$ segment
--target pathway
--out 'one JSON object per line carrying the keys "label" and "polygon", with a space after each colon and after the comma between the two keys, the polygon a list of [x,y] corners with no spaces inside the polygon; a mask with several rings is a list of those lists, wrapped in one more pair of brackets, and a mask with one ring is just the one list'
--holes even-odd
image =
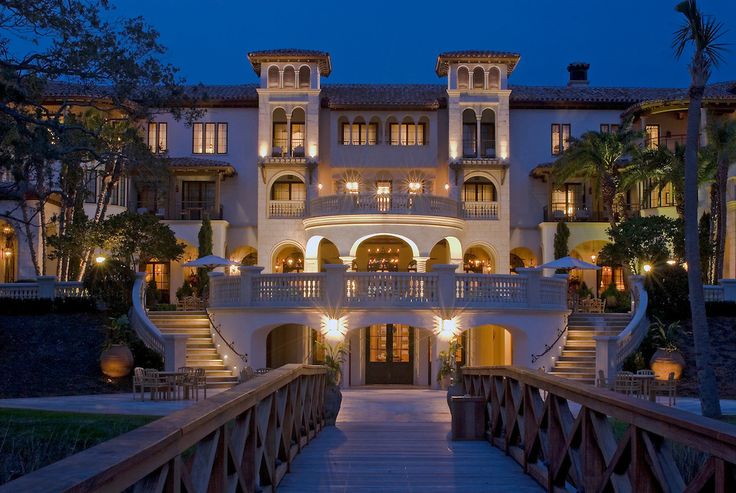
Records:
{"label": "pathway", "polygon": [[295,458],[290,473],[285,476],[278,488],[282,493],[336,492],[365,493],[416,492],[511,492],[518,493],[543,491],[532,478],[524,474],[518,464],[485,441],[455,442],[450,441],[450,417],[445,398],[445,392],[413,388],[364,387],[366,388],[344,390],[342,407],[336,427],[328,427]]}

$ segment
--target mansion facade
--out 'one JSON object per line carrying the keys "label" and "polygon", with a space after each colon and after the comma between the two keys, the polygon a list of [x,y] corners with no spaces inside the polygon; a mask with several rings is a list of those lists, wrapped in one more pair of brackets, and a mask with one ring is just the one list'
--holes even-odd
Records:
{"label": "mansion facade", "polygon": [[[435,68],[440,84],[324,84],[333,69],[329,53],[309,50],[270,50],[250,53],[247,58],[260,81],[256,84],[206,87],[202,118],[190,126],[162,111],[144,126],[151,150],[166,154],[172,171],[166,187],[123,185],[109,211],[129,209],[159,216],[188,247],[180,262],[150,263],[146,271],[166,300],[175,302],[175,292],[192,272],[181,264],[197,257],[197,235],[204,215],[212,221],[215,254],[246,265],[262,265],[264,273],[318,273],[331,264],[344,264],[349,272],[432,272],[436,264],[457,264],[466,273],[507,274],[554,260],[553,241],[558,221],[568,222],[570,254],[590,262],[607,242],[608,220],[590,182],[575,178],[557,186],[550,177],[551,164],[569,145],[569,139],[590,131],[615,131],[627,117],[646,134],[646,144],[673,147],[686,139],[687,89],[616,87],[597,87],[589,81],[587,63],[570,63],[566,83],[552,88],[511,84],[520,54],[491,51],[462,51],[439,54]],[[628,210],[641,214],[676,214],[672,190],[644,183],[627,193]],[[399,361],[416,348],[407,325],[389,325],[365,339],[366,352],[390,349]],[[735,118],[736,83],[721,83],[707,87],[701,119],[704,127],[710,119]],[[0,272],[6,282],[34,276],[20,231],[14,233],[16,245]],[[726,277],[736,278],[736,174],[730,177]],[[603,266],[602,271],[580,273],[588,286],[625,288],[622,270],[614,266]],[[500,335],[485,363],[512,362],[510,343]],[[262,365],[273,366],[290,358],[274,352]],[[708,195],[704,190],[702,208],[706,209]],[[388,348],[381,338],[394,337]],[[362,383],[371,379],[363,372]]]}

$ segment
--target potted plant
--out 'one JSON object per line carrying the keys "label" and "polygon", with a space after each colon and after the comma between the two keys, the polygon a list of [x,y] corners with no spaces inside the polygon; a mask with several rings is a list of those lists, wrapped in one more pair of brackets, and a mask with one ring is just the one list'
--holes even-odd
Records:
{"label": "potted plant", "polygon": [[102,372],[107,376],[113,378],[120,378],[129,374],[133,367],[134,361],[132,353],[128,345],[129,339],[129,320],[125,314],[117,318],[112,318],[108,330],[107,338],[100,359],[100,364]]}
{"label": "potted plant", "polygon": [[447,351],[439,351],[440,366],[437,375],[437,380],[440,384],[441,389],[447,390],[447,402],[451,412],[452,412],[451,400],[453,396],[464,394],[462,384],[460,369],[457,368],[457,361],[456,357],[457,353],[462,347],[458,339],[451,340]]}
{"label": "potted plant", "polygon": [[680,379],[683,370],[685,366],[685,361],[677,345],[677,339],[682,331],[682,328],[678,320],[667,325],[659,319],[655,317],[655,322],[651,324],[650,331],[652,331],[652,339],[658,349],[651,358],[650,365],[658,380],[667,380],[670,373],[674,373],[675,379]]}
{"label": "potted plant", "polygon": [[348,352],[346,344],[343,342],[332,344],[318,342],[319,346],[324,350],[324,360],[322,363],[328,370],[326,379],[325,394],[325,426],[334,426],[341,406],[342,396],[339,386],[341,381],[342,373],[342,366],[347,358]]}

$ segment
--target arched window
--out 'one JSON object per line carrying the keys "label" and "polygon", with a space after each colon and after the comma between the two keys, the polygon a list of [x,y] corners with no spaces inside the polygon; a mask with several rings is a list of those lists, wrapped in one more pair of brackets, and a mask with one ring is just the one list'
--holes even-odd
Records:
{"label": "arched window", "polygon": [[395,117],[389,117],[386,122],[386,128],[385,126],[386,134],[386,142],[392,145],[400,145],[399,134],[399,126],[400,126]]}
{"label": "arched window", "polygon": [[367,145],[367,126],[365,121],[362,117],[358,116],[353,121],[351,127],[351,145]]}
{"label": "arched window", "polygon": [[416,127],[413,119],[407,116],[403,120],[401,124],[400,131],[400,145],[416,145]]}
{"label": "arched window", "polygon": [[468,108],[463,111],[462,117],[463,137],[463,157],[468,158],[477,157],[477,147],[476,143],[477,137],[477,121],[475,111],[469,108]]}
{"label": "arched window", "polygon": [[310,68],[307,66],[302,66],[299,70],[299,88],[309,88],[311,84],[310,77]]}
{"label": "arched window", "polygon": [[489,71],[489,89],[500,89],[500,70],[496,67],[492,67]]}
{"label": "arched window", "polygon": [[273,184],[271,189],[270,198],[271,200],[282,201],[302,201],[306,199],[306,185],[301,179],[301,178],[295,175],[285,175],[278,178]]}
{"label": "arched window", "polygon": [[372,117],[368,125],[368,130],[367,134],[368,140],[368,145],[375,145],[379,143],[380,129],[380,121],[378,117]]}
{"label": "arched window", "polygon": [[472,83],[473,85],[473,89],[484,89],[485,85],[485,80],[484,82],[485,75],[484,70],[480,67],[476,67],[473,71],[473,79]]}
{"label": "arched window", "polygon": [[487,177],[477,176],[466,180],[463,185],[463,202],[497,202],[497,192],[495,186]]}
{"label": "arched window", "polygon": [[286,156],[288,151],[288,137],[287,120],[285,110],[282,108],[278,108],[274,110],[272,120],[272,155],[275,157],[279,157]]}
{"label": "arched window", "polygon": [[469,70],[465,67],[459,67],[458,72],[457,85],[458,89],[469,89]]}
{"label": "arched window", "polygon": [[295,71],[293,67],[287,66],[284,70],[284,88],[295,88]]}
{"label": "arched window", "polygon": [[306,135],[305,120],[305,111],[301,108],[297,108],[293,110],[290,122],[291,124],[291,143],[290,141],[291,156],[296,157],[305,157],[305,139]]}
{"label": "arched window", "polygon": [[485,109],[482,114],[481,121],[481,149],[481,157],[488,158],[495,158],[496,156],[495,121],[495,114],[493,110],[489,109]]}
{"label": "arched window", "polygon": [[427,145],[429,138],[429,118],[424,116],[419,119],[419,122],[417,128],[417,145]]}
{"label": "arched window", "polygon": [[340,116],[338,119],[339,144],[344,145],[350,145],[351,141],[351,129],[350,124],[348,120],[345,116]]}
{"label": "arched window", "polygon": [[280,75],[279,70],[277,66],[271,66],[268,70],[268,80],[267,84],[268,88],[280,88]]}

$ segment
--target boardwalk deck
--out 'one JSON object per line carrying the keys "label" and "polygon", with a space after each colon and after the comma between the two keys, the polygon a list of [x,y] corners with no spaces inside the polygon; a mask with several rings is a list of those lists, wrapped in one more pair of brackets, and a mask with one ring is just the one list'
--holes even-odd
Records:
{"label": "boardwalk deck", "polygon": [[327,428],[295,458],[290,474],[285,476],[278,489],[280,493],[337,492],[361,493],[366,492],[388,493],[393,492],[507,492],[522,493],[543,491],[534,480],[523,473],[519,465],[487,442],[451,442],[450,437],[450,417],[443,392],[413,388],[368,388],[346,390],[337,426]]}

